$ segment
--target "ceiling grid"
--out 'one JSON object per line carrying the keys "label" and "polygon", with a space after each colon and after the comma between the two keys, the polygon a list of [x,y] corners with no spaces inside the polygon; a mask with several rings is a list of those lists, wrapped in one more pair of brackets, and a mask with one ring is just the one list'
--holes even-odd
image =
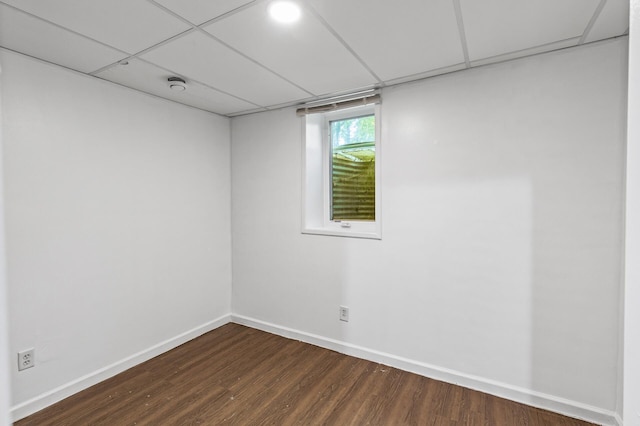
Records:
{"label": "ceiling grid", "polygon": [[[470,68],[626,35],[628,31],[628,0],[429,0],[404,0],[401,4],[384,0],[292,0],[301,6],[301,21],[283,25],[275,22],[267,15],[272,0],[98,0],[0,0],[0,47],[144,92],[225,116],[233,116],[368,90]],[[174,75],[186,81],[187,91],[170,91],[166,80]]]}

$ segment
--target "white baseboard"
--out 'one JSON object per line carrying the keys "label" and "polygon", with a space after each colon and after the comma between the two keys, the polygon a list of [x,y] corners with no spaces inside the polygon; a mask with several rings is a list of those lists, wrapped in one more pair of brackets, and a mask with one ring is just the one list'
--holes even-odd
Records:
{"label": "white baseboard", "polygon": [[578,402],[476,376],[471,375],[382,352],[337,340],[273,324],[241,315],[232,314],[232,322],[254,328],[274,334],[308,343],[359,358],[379,363],[441,381],[462,386],[468,388],[514,401],[598,424],[610,426],[622,426],[622,421],[617,413]]}
{"label": "white baseboard", "polygon": [[623,420],[619,413],[614,413],[614,417],[616,422],[616,426],[623,426]]}
{"label": "white baseboard", "polygon": [[12,421],[17,421],[72,395],[120,373],[132,367],[148,360],[221,326],[231,322],[231,315],[227,314],[162,342],[119,361],[54,389],[29,400],[12,407],[11,412]]}

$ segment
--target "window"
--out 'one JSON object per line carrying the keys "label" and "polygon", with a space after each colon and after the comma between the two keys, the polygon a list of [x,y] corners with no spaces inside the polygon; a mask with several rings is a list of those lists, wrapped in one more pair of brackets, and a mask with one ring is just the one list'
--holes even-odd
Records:
{"label": "window", "polygon": [[375,221],[375,115],[365,115],[367,116],[338,119],[329,122],[329,131],[331,154],[331,176],[330,219],[334,221],[349,221],[354,220]]}
{"label": "window", "polygon": [[377,103],[328,112],[312,113],[305,112],[304,118],[303,193],[303,233],[381,239],[379,171],[380,167],[380,107]]}

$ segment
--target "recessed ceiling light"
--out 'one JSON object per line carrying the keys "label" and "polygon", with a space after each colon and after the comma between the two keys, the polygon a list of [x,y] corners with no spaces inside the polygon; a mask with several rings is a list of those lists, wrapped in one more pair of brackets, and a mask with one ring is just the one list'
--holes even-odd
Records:
{"label": "recessed ceiling light", "polygon": [[277,21],[283,23],[291,23],[297,21],[301,15],[301,11],[299,6],[293,1],[282,0],[271,2],[269,8],[269,12],[272,18]]}

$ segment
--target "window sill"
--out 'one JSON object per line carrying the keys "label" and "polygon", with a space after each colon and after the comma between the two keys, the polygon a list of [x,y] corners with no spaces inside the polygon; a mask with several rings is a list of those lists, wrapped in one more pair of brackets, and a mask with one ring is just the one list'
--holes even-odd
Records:
{"label": "window sill", "polygon": [[379,232],[367,232],[348,230],[335,229],[323,228],[302,228],[302,234],[319,235],[327,236],[344,237],[381,240],[381,236]]}

